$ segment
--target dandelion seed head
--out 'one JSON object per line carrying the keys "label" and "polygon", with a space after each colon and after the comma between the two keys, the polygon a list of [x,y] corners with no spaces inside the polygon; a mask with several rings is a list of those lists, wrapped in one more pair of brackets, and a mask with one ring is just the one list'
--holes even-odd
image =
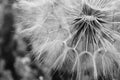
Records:
{"label": "dandelion seed head", "polygon": [[16,12],[16,25],[17,33],[26,37],[30,37],[31,42],[33,47],[33,53],[37,56],[37,60],[39,60],[41,65],[47,65],[51,68],[49,69],[55,68],[53,69],[67,71],[70,73],[75,72],[77,73],[76,80],[81,80],[85,79],[85,73],[90,69],[92,69],[91,74],[92,75],[87,77],[92,77],[96,78],[103,73],[104,73],[105,76],[110,73],[112,75],[115,73],[111,71],[114,70],[115,62],[118,66],[119,69],[120,67],[120,54],[116,47],[115,43],[116,41],[120,41],[120,33],[113,29],[116,26],[120,24],[120,20],[115,20],[115,17],[119,15],[120,13],[118,9],[119,7],[119,0],[74,0],[76,1],[68,0],[63,1],[61,0],[32,0],[34,1],[28,0],[21,0],[14,4],[14,6],[15,10],[19,10],[19,13]]}

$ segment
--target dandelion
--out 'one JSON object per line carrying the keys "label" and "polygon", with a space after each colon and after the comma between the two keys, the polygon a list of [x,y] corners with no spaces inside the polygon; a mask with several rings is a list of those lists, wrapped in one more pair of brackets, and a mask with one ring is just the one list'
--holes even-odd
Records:
{"label": "dandelion", "polygon": [[[39,60],[41,65],[46,65],[50,67],[50,69],[57,69],[55,70],[63,69],[68,72],[71,73],[76,72],[76,80],[83,80],[98,79],[98,76],[103,74],[105,76],[109,75],[113,78],[114,78],[115,70],[120,68],[120,54],[118,49],[119,45],[116,48],[116,42],[118,43],[120,40],[120,34],[117,29],[119,28],[120,21],[118,16],[120,15],[119,6],[120,8],[119,4],[120,0],[74,0],[76,1],[68,0],[32,0],[21,0],[14,4],[14,9],[19,11],[17,12],[16,13],[16,30],[18,34],[23,34],[24,37],[30,37],[33,48],[33,52],[36,56],[36,59]],[[87,73],[89,72],[90,74]]]}

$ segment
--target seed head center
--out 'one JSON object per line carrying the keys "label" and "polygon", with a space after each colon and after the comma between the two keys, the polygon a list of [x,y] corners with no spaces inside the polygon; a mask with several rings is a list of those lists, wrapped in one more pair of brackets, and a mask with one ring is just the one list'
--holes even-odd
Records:
{"label": "seed head center", "polygon": [[92,16],[86,15],[84,16],[85,20],[87,20],[91,21],[95,20],[95,17],[91,15]]}

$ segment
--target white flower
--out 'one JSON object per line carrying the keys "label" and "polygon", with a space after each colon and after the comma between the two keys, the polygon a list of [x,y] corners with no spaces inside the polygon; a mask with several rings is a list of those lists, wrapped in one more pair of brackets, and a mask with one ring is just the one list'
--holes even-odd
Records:
{"label": "white flower", "polygon": [[63,68],[67,71],[71,73],[73,72],[77,72],[76,80],[84,80],[86,76],[85,73],[86,69],[88,72],[91,68],[91,73],[89,77],[93,76],[97,79],[100,74],[101,76],[102,72],[106,77],[109,73],[112,77],[114,74],[113,70],[117,63],[119,69],[120,67],[120,54],[115,45],[115,41],[120,41],[120,34],[116,29],[119,24],[120,24],[119,17],[120,14],[119,7],[120,0],[74,0],[76,1],[68,0],[35,0],[31,1],[24,0],[20,0],[19,2],[14,5],[14,6],[20,12],[16,14],[16,21],[17,33],[23,34],[24,37],[30,37],[33,48],[33,52],[37,57],[38,60],[40,60],[42,65],[46,65],[50,66],[50,70],[52,68],[60,69]]}

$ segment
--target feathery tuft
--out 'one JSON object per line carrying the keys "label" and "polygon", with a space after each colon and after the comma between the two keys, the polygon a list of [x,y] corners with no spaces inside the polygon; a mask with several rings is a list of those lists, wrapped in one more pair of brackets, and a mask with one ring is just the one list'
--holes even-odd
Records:
{"label": "feathery tuft", "polygon": [[[51,70],[53,68],[57,70],[60,69],[66,71],[70,73],[77,72],[76,80],[85,80],[85,79],[89,80],[96,79],[101,75],[107,76],[108,74],[112,76],[113,78],[115,67],[118,69],[120,68],[120,53],[118,49],[117,51],[116,44],[115,46],[116,41],[120,41],[120,34],[117,30],[113,29],[120,24],[120,21],[116,19],[116,16],[119,16],[120,13],[119,8],[119,4],[120,0],[75,0],[74,2],[71,0],[64,0],[66,1],[58,0],[31,0],[29,1],[25,0],[21,0],[16,3],[15,3],[13,7],[19,12],[16,12],[16,29],[17,33],[24,36],[25,37],[30,37],[33,48],[33,53],[35,54],[41,65],[49,65]],[[92,74],[88,74],[85,72],[88,72]]]}

